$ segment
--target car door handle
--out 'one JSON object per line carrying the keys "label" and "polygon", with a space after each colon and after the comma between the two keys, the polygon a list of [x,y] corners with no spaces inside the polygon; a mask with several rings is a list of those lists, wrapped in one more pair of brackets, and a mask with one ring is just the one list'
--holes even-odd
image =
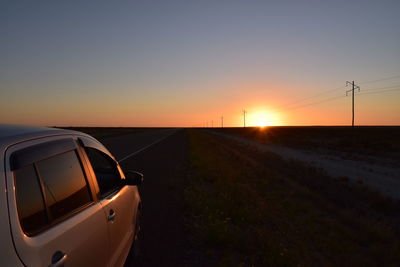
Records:
{"label": "car door handle", "polygon": [[112,208],[109,212],[109,215],[107,216],[107,220],[113,222],[115,221],[115,212]]}
{"label": "car door handle", "polygon": [[57,251],[57,252],[53,254],[52,259],[52,264],[48,267],[60,267],[64,266],[65,263],[67,259],[67,254],[60,252],[62,251]]}

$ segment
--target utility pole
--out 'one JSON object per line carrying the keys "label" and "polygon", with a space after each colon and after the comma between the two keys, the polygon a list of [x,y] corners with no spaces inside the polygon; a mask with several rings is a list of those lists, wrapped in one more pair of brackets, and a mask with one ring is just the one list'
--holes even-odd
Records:
{"label": "utility pole", "polygon": [[244,124],[243,128],[244,127],[246,127],[246,115],[247,111],[245,110],[243,110]]}
{"label": "utility pole", "polygon": [[356,86],[354,81],[351,82],[347,81],[346,82],[346,86],[350,85],[348,84],[352,85],[352,89],[347,91],[346,92],[346,97],[350,91],[351,93],[352,91],[352,128],[354,128],[354,119],[355,115],[354,112],[355,114],[354,101],[354,93],[355,89],[359,89],[357,90],[360,91],[360,88],[357,84]]}
{"label": "utility pole", "polygon": [[212,129],[213,127],[213,119],[212,121]]}
{"label": "utility pole", "polygon": [[224,116],[221,116],[221,127],[222,129],[224,127],[223,122],[224,124],[223,117]]}

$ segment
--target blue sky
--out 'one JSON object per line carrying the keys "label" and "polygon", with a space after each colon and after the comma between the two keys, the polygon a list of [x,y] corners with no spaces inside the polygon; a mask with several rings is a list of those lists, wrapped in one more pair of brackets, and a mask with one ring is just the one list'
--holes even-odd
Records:
{"label": "blue sky", "polygon": [[[367,81],[400,74],[400,1],[253,1],[3,1],[0,5],[0,91],[0,122],[48,125],[183,126],[200,124],[224,114],[233,126],[239,123],[240,109],[246,108],[255,112],[260,109],[271,110],[304,97],[344,85],[346,80]],[[294,114],[283,112],[283,124],[344,124],[348,122],[348,103],[334,103],[300,110]],[[377,95],[378,104],[366,98],[362,114],[380,113],[372,121],[371,116],[359,117],[363,124],[400,124],[399,96],[398,92]],[[400,84],[400,78],[372,85],[372,88]],[[326,120],[316,115],[310,119],[310,114],[338,114]]]}

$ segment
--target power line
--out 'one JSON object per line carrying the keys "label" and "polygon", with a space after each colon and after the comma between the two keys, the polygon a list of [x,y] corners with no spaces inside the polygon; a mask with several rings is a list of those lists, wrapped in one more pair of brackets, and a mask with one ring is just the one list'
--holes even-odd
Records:
{"label": "power line", "polygon": [[306,100],[312,99],[317,97],[323,95],[339,90],[345,88],[345,86],[343,86],[336,88],[332,89],[319,93],[318,94],[303,98],[298,100],[285,105],[279,108],[280,109],[285,109],[285,107],[289,107],[295,104],[302,102]]}
{"label": "power line", "polygon": [[[320,93],[303,98],[300,99],[293,102],[289,103],[277,108],[278,109],[286,109],[286,108],[298,103],[311,99],[324,95],[330,93],[337,91],[341,89],[345,88],[345,86],[341,86],[341,87],[334,88]],[[359,83],[360,84],[364,84],[371,83],[388,80],[398,78],[400,78],[400,75],[395,75],[397,76],[391,76],[378,79],[374,80],[367,81]]]}
{"label": "power line", "polygon": [[323,103],[332,101],[340,98],[344,98],[346,96],[342,95],[340,96],[338,96],[322,100],[323,101],[314,102],[302,105],[289,108],[285,109],[286,110],[292,110],[301,108],[309,106],[311,106]]}
{"label": "power line", "polygon": [[[369,90],[362,90],[364,91],[368,91],[365,93],[356,94],[359,95],[376,94],[390,92],[395,91],[399,91],[400,89],[400,85],[396,86],[393,86],[377,88],[367,89]],[[346,97],[343,95],[339,96],[337,96],[329,98],[319,101],[293,107],[287,108],[284,110],[292,110],[302,108],[332,101]],[[353,112],[352,119],[352,126],[354,122],[354,114]],[[354,85],[354,90],[360,88],[356,85]],[[353,93],[353,89],[352,89],[347,92],[351,92],[350,91]],[[353,104],[352,103],[352,108],[354,108]],[[387,90],[381,90],[383,89],[389,89]],[[348,82],[351,84],[353,83]],[[390,89],[393,88],[395,89]]]}
{"label": "power line", "polygon": [[372,88],[362,90],[364,91],[369,91],[378,90],[385,89],[396,88],[400,87],[400,85],[396,85],[392,86],[389,86],[377,88]]}
{"label": "power line", "polygon": [[360,95],[375,94],[383,93],[387,92],[400,91],[400,88],[395,88],[397,89],[384,90],[380,90],[364,93],[357,94]]}
{"label": "power line", "polygon": [[[309,103],[303,105],[292,107],[285,109],[286,110],[290,110],[314,105],[331,101],[336,99],[346,97],[342,95],[343,96],[338,96],[330,98],[315,102]],[[391,90],[381,90],[381,89],[400,88],[400,85],[396,85],[396,86],[383,87],[379,88],[372,88],[363,90],[363,92],[368,91],[372,91],[375,93],[379,92],[394,91],[398,90],[399,89]],[[367,93],[359,93],[361,94],[356,94],[358,95],[362,95]]]}
{"label": "power line", "polygon": [[374,83],[376,82],[388,80],[399,78],[400,78],[400,75],[395,75],[397,76],[391,76],[379,79],[373,80],[362,82],[358,83],[361,84]]}
{"label": "power line", "polygon": [[[297,106],[285,109],[286,110],[292,110],[310,106],[317,105],[319,104],[328,102],[333,101],[340,98],[344,98],[346,96],[344,95],[340,95],[342,96],[337,96],[325,99],[320,101],[309,103],[302,105]],[[387,92],[396,91],[400,90],[400,86],[398,89],[386,90],[380,90],[364,93],[356,94],[359,95],[382,93]],[[362,90],[365,91],[370,91],[368,90]]]}

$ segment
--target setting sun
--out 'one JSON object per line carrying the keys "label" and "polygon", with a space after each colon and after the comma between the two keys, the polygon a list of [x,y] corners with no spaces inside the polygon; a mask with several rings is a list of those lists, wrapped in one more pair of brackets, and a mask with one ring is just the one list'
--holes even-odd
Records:
{"label": "setting sun", "polygon": [[248,116],[249,118],[249,126],[256,126],[261,127],[282,125],[280,117],[277,113],[270,111],[262,110],[264,111],[257,111],[253,113],[249,112]]}

